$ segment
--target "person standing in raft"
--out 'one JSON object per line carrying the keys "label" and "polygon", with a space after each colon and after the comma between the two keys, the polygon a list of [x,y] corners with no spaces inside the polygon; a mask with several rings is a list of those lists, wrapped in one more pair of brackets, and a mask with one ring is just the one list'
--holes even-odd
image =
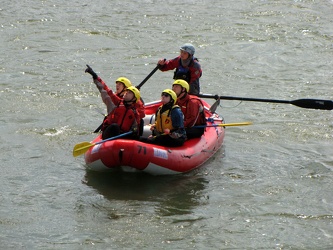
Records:
{"label": "person standing in raft", "polygon": [[[100,91],[103,102],[106,104],[107,108],[108,115],[105,117],[101,127],[102,135],[103,140],[129,131],[133,131],[133,134],[129,135],[128,138],[136,139],[139,138],[142,119],[142,115],[138,111],[138,107],[143,109],[140,111],[144,114],[144,108],[142,102],[140,105],[140,91],[135,87],[131,86],[127,87],[125,91],[120,91],[123,92],[122,98],[116,94],[114,94],[97,74],[87,65],[86,72],[92,75],[95,84],[99,91]],[[123,77],[125,79],[130,83],[127,78]]]}
{"label": "person standing in raft", "polygon": [[180,107],[184,115],[184,125],[186,132],[187,139],[196,138],[201,137],[205,130],[205,128],[196,128],[192,126],[201,125],[206,125],[206,120],[204,112],[204,106],[200,99],[196,96],[188,94],[189,90],[189,84],[184,80],[175,80],[172,86],[172,90],[177,94],[177,100],[176,104]]}
{"label": "person standing in raft", "polygon": [[161,59],[158,61],[158,65],[160,65],[160,70],[162,71],[175,70],[173,79],[180,79],[184,80],[189,83],[190,88],[189,93],[193,95],[198,95],[200,92],[200,86],[199,79],[202,75],[202,70],[197,58],[194,57],[195,49],[193,45],[189,43],[187,43],[180,47],[180,55],[173,59],[169,60]]}
{"label": "person standing in raft", "polygon": [[147,143],[151,143],[170,147],[183,145],[183,144],[186,139],[186,132],[184,128],[184,124],[183,115],[179,107],[180,106],[175,105],[177,98],[175,92],[170,89],[165,89],[161,95],[161,99],[162,105],[158,109],[155,116],[155,123],[151,127],[152,135],[148,137]]}

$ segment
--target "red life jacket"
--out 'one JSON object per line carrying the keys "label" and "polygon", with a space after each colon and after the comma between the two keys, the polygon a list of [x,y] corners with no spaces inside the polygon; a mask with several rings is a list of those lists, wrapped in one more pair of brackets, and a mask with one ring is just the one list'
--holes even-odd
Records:
{"label": "red life jacket", "polygon": [[102,130],[103,132],[106,128],[108,126],[115,123],[118,124],[122,133],[130,131],[134,123],[136,122],[136,126],[138,126],[137,119],[136,110],[135,110],[133,105],[125,106],[122,100],[117,107],[113,109],[103,122]]}
{"label": "red life jacket", "polygon": [[[204,105],[201,100],[201,99],[196,96],[187,94],[188,95],[184,98],[186,99],[179,99],[177,100],[177,104],[180,106],[182,111],[184,115],[184,121],[189,120],[189,117],[197,116],[194,122],[194,124],[187,124],[187,126],[191,127],[197,125],[206,125],[206,120],[204,112]],[[196,100],[200,103],[202,107],[202,111],[198,113],[194,114],[189,114],[189,112],[187,110],[189,106],[190,104],[191,106],[191,100]]]}

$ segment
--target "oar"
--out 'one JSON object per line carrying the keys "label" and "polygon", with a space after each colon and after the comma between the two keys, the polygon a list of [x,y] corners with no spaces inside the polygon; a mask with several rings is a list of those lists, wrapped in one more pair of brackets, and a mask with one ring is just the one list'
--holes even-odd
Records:
{"label": "oar", "polygon": [[198,97],[205,98],[207,98],[218,99],[218,98],[226,100],[235,100],[246,101],[275,103],[279,103],[290,104],[303,108],[313,109],[332,110],[333,108],[333,101],[331,100],[311,99],[300,99],[288,101],[288,100],[263,99],[255,98],[236,97],[228,96],[220,96],[208,94],[199,94]]}
{"label": "oar", "polygon": [[220,98],[217,98],[217,99],[214,104],[210,107],[209,111],[212,113],[216,113],[215,112],[217,108],[220,104]]}
{"label": "oar", "polygon": [[193,128],[199,128],[214,127],[223,127],[238,126],[243,126],[250,125],[253,123],[251,122],[240,122],[238,123],[229,123],[221,124],[205,125],[201,125],[193,126]]}
{"label": "oar", "polygon": [[124,133],[107,139],[94,143],[86,142],[82,142],[75,145],[73,149],[73,156],[76,157],[82,154],[83,154],[89,150],[89,148],[90,148],[96,145],[103,143],[107,141],[114,140],[125,136],[133,133],[133,131],[131,131]]}
{"label": "oar", "polygon": [[[149,78],[160,68],[160,67],[159,63],[147,76],[140,84],[135,87],[140,90],[140,89]],[[165,58],[164,60],[166,60]]]}
{"label": "oar", "polygon": [[98,129],[97,127],[93,133],[98,133],[101,129],[103,125],[104,120],[106,119],[107,115],[104,115],[104,117],[103,122],[99,125]]}
{"label": "oar", "polygon": [[[98,133],[101,129],[103,125],[103,123],[101,123],[98,128],[95,129],[93,133]],[[106,116],[105,115],[105,117],[106,117]]]}

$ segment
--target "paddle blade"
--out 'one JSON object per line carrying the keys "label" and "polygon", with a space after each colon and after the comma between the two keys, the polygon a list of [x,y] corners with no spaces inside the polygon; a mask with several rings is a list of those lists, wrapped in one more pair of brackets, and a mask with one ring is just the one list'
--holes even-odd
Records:
{"label": "paddle blade", "polygon": [[290,101],[290,103],[296,106],[303,108],[313,109],[332,110],[333,108],[333,101],[329,100],[311,99],[297,99],[299,100]]}
{"label": "paddle blade", "polygon": [[96,144],[93,144],[89,142],[83,142],[76,144],[74,147],[73,152],[73,156],[76,157],[82,154],[83,154],[88,151],[89,148],[95,145]]}
{"label": "paddle blade", "polygon": [[209,108],[211,109],[209,109],[211,113],[215,113],[215,112],[217,108],[220,104],[220,98],[217,99],[219,100],[216,100],[214,104]]}

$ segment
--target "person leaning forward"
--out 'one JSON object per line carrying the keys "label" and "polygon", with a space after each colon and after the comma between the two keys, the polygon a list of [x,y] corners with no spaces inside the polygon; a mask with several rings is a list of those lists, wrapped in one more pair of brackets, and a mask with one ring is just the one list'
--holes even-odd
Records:
{"label": "person leaning forward", "polygon": [[180,54],[178,57],[169,60],[161,59],[158,62],[161,71],[175,70],[173,79],[180,79],[184,80],[189,83],[189,93],[193,95],[198,95],[200,92],[200,86],[199,79],[202,75],[202,70],[197,58],[194,57],[195,49],[193,45],[189,43],[187,43],[180,47]]}

